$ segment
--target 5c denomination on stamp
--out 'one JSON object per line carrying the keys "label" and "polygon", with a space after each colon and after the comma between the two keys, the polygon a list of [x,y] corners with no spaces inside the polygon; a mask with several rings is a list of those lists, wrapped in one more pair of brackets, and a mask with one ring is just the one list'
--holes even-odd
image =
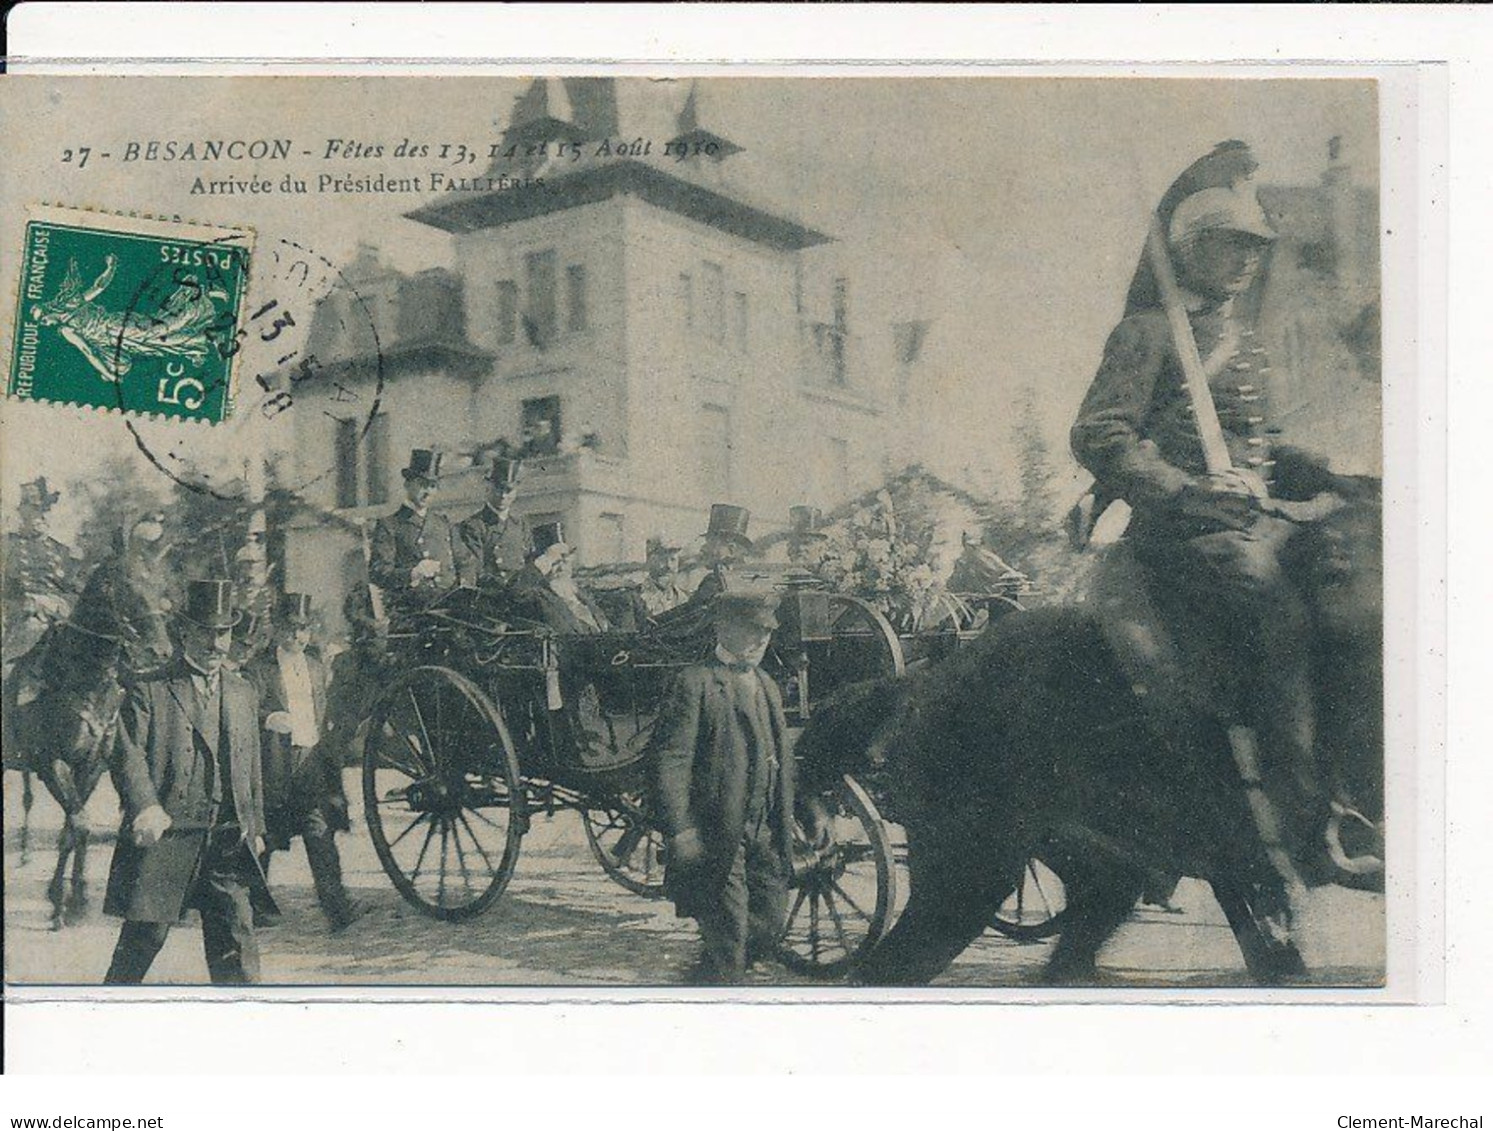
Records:
{"label": "5c denomination on stamp", "polygon": [[12,361],[6,380],[7,394],[22,399],[113,409],[132,414],[221,422],[232,410],[240,318],[247,288],[253,243],[252,230],[43,206],[31,208],[25,230]]}

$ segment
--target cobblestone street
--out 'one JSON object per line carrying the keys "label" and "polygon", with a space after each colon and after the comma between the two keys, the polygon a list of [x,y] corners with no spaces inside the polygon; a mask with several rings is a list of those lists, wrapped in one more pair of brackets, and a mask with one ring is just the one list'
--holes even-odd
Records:
{"label": "cobblestone street", "polygon": [[[403,903],[380,868],[357,811],[352,835],[339,837],[348,885],[374,909],[342,935],[332,935],[316,904],[301,845],[275,857],[274,882],[286,918],[261,936],[264,980],[282,985],[677,985],[696,955],[693,923],[675,918],[671,905],[634,896],[609,880],[588,852],[579,819],[571,812],[535,818],[509,889],[486,913],[471,922],[448,924],[424,917]],[[98,984],[107,965],[119,924],[99,912],[113,841],[93,845],[88,870],[93,907],[84,922],[61,933],[50,931],[45,889],[52,865],[58,812],[43,792],[36,802],[27,864],[21,865],[17,833],[21,807],[18,775],[5,774],[6,979],[11,983]],[[1181,915],[1142,909],[1101,956],[1106,983],[1121,987],[1247,985],[1236,945],[1205,884],[1185,880],[1176,894]],[[1383,962],[1383,897],[1333,888],[1313,893],[1304,909],[1301,942],[1315,984],[1373,985]],[[988,932],[958,959],[937,985],[981,987],[1034,986],[1050,943],[1018,944]],[[152,983],[201,983],[207,978],[196,927],[175,930],[150,973]],[[117,828],[112,792],[104,785],[89,810],[98,828]],[[758,985],[812,985],[809,980],[776,967],[752,973]]]}

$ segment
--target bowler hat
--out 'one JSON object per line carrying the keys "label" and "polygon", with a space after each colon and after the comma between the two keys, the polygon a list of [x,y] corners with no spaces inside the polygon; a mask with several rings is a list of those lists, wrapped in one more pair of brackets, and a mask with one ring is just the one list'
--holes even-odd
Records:
{"label": "bowler hat", "polygon": [[44,476],[22,484],[22,501],[30,501],[43,511],[50,510],[60,497],[60,492],[49,490],[48,480]]}
{"label": "bowler hat", "polygon": [[402,470],[401,474],[406,480],[420,478],[434,481],[439,479],[441,471],[442,453],[426,449],[413,449],[411,453],[408,466]]}
{"label": "bowler hat", "polygon": [[790,534],[801,540],[808,539],[822,540],[828,537],[817,529],[823,520],[820,509],[804,505],[789,507],[790,525]]}
{"label": "bowler hat", "polygon": [[714,503],[711,507],[708,527],[705,538],[718,538],[730,541],[749,550],[753,545],[747,534],[750,513],[746,508],[725,503]]}
{"label": "bowler hat", "polygon": [[718,622],[727,619],[741,619],[770,630],[778,628],[779,622],[775,613],[782,597],[772,589],[752,587],[735,589],[723,591],[716,596],[711,606],[714,619]]}
{"label": "bowler hat", "polygon": [[497,457],[489,469],[486,479],[491,484],[512,489],[516,486],[521,474],[523,464],[521,460],[504,457]]}
{"label": "bowler hat", "polygon": [[283,624],[301,627],[310,625],[312,617],[312,599],[308,594],[287,592],[281,594],[277,602],[276,613],[278,620]]}
{"label": "bowler hat", "polygon": [[242,613],[233,605],[233,583],[227,579],[195,579],[188,582],[185,605],[177,614],[182,618],[203,627],[218,630],[232,628],[240,621]]}

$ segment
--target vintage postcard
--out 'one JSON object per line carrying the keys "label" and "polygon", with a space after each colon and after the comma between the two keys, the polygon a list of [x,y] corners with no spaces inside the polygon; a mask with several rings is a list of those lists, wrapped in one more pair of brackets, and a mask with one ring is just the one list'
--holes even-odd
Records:
{"label": "vintage postcard", "polygon": [[1414,875],[1385,782],[1413,775],[1412,750],[1385,743],[1383,447],[1380,88],[1372,78],[1296,78],[1279,77],[630,77],[609,75],[169,77],[6,76],[0,87],[7,174],[0,192],[0,471],[4,527],[4,979],[9,986],[378,987],[787,987],[796,992],[1087,990],[1091,995],[1228,988],[1373,999],[1391,978],[1386,885]]}

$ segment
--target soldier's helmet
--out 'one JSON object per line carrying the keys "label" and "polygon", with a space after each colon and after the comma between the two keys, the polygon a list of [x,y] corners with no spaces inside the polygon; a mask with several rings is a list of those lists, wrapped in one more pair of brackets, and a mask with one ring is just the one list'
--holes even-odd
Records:
{"label": "soldier's helmet", "polygon": [[1169,242],[1178,250],[1185,249],[1205,233],[1223,231],[1242,233],[1266,243],[1277,237],[1261,207],[1251,182],[1246,181],[1231,187],[1211,187],[1190,195],[1180,202],[1172,216],[1168,233]]}

